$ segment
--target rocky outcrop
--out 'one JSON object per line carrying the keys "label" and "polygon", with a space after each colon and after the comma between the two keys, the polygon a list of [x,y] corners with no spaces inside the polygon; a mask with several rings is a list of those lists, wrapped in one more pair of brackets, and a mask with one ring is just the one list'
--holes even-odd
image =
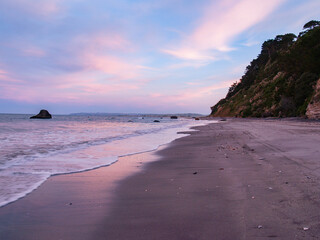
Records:
{"label": "rocky outcrop", "polygon": [[313,96],[307,108],[306,115],[308,118],[313,119],[320,119],[320,80],[319,78],[315,87],[315,91]]}
{"label": "rocky outcrop", "polygon": [[30,119],[51,119],[52,117],[52,116],[47,110],[41,109],[43,110],[40,110],[39,114],[38,114],[34,116],[30,117]]}

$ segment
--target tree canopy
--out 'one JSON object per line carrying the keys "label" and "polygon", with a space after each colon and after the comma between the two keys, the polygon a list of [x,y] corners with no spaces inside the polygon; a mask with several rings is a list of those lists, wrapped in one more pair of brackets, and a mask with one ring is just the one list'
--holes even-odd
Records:
{"label": "tree canopy", "polygon": [[320,21],[312,20],[310,21],[303,26],[303,29],[314,29],[312,28],[316,27],[320,26]]}

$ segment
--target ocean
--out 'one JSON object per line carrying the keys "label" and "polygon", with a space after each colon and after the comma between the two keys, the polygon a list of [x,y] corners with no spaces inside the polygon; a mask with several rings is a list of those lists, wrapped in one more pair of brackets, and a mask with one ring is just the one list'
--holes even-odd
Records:
{"label": "ocean", "polygon": [[116,163],[118,157],[157,149],[159,146],[170,142],[186,135],[177,133],[181,131],[190,131],[190,127],[203,125],[205,121],[198,121],[188,118],[169,119],[171,117],[156,115],[143,116],[135,115],[58,115],[50,119],[28,119],[32,115],[16,114],[0,114],[0,207],[18,199],[33,191],[52,175],[70,173],[88,170]]}

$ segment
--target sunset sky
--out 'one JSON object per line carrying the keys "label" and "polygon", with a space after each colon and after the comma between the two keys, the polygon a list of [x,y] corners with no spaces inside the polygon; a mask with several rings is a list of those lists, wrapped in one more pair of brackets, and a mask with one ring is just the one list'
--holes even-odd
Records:
{"label": "sunset sky", "polygon": [[0,0],[0,113],[35,113],[44,108],[53,113],[92,112],[131,113],[178,113],[189,112],[210,114],[210,107],[227,94],[229,86],[243,75],[245,67],[259,54],[262,42],[277,35],[291,32],[298,35],[305,23],[312,19],[320,20],[320,0],[314,0],[181,0],[13,0]]}

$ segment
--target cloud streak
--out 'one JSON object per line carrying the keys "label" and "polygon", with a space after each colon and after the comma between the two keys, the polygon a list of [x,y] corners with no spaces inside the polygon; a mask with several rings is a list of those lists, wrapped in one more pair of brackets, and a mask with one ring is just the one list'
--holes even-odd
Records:
{"label": "cloud streak", "polygon": [[215,1],[207,7],[202,17],[193,31],[176,46],[162,50],[165,53],[181,59],[208,62],[216,59],[217,52],[227,52],[234,49],[230,45],[237,36],[264,19],[278,7],[285,0],[272,0],[268,1],[254,0],[230,0],[228,1]]}
{"label": "cloud streak", "polygon": [[194,84],[176,94],[171,95],[167,95],[159,93],[154,93],[150,94],[150,96],[153,100],[155,102],[160,102],[164,104],[168,104],[170,102],[174,102],[179,105],[183,106],[197,103],[197,104],[203,100],[203,99],[208,97],[213,96],[214,92],[222,89],[229,88],[231,84],[237,81],[238,80],[233,79],[232,80],[222,81],[221,82],[210,85],[199,87],[194,86]]}

